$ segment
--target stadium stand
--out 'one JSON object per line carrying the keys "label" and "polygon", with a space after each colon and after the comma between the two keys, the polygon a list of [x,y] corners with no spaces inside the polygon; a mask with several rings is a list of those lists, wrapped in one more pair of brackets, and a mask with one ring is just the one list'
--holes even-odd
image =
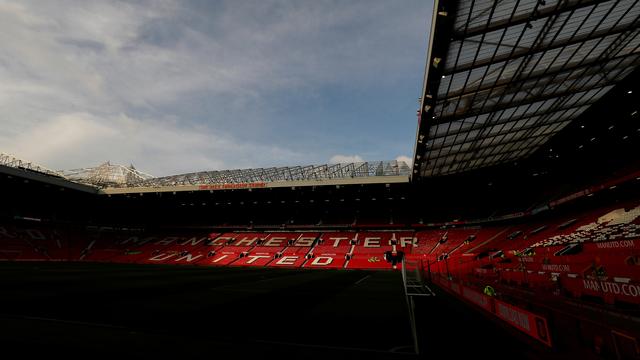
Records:
{"label": "stadium stand", "polygon": [[[634,201],[616,207],[584,212],[576,216],[572,216],[525,228],[512,237],[506,236],[494,244],[500,246],[489,251],[451,255],[444,259],[433,256],[429,258],[435,265],[430,270],[448,277],[480,284],[488,280],[503,284],[532,289],[541,289],[560,296],[568,296],[587,300],[592,299],[611,304],[618,302],[640,304],[640,269],[638,265],[640,236],[637,223],[640,213],[638,202]],[[512,228],[504,228],[503,233],[516,234]]]}
{"label": "stadium stand", "polygon": [[[166,263],[207,265],[309,267],[360,269],[393,269],[387,256],[401,254],[437,264],[448,258],[449,271],[465,271],[486,276],[491,273],[508,282],[523,283],[526,274],[540,273],[552,268],[563,274],[585,276],[585,269],[597,268],[613,277],[638,281],[636,265],[637,261],[636,241],[640,236],[640,202],[627,200],[624,204],[543,220],[532,218],[531,223],[463,227],[456,225],[450,228],[412,231],[387,230],[383,231],[332,231],[318,232],[308,231],[286,232],[282,231],[209,233],[202,232],[182,233],[173,235],[124,231],[93,232],[68,231],[63,234],[54,227],[41,224],[24,227],[5,225],[0,227],[1,255],[3,260],[38,260],[53,261],[70,260],[131,263]],[[540,277],[528,276],[526,283],[545,282],[534,280]]]}
{"label": "stadium stand", "polygon": [[[578,332],[588,339],[606,338],[606,332],[614,328],[617,343],[638,333],[625,317],[636,317],[640,298],[640,204],[636,176],[615,185],[597,185],[582,193],[579,188],[570,189],[569,194],[546,202],[526,205],[524,211],[500,215],[500,211],[490,211],[491,217],[424,223],[416,216],[401,224],[383,224],[376,217],[369,221],[337,221],[333,223],[304,223],[292,214],[285,215],[294,223],[226,225],[170,227],[133,225],[119,226],[78,225],[72,222],[4,217],[0,229],[0,259],[6,263],[33,261],[125,264],[168,265],[178,268],[223,268],[231,270],[291,268],[303,273],[308,269],[340,270],[344,272],[365,270],[400,272],[403,258],[421,266],[426,281],[453,297],[519,331],[543,348],[580,349],[579,340],[571,339],[560,329],[578,325]],[[607,322],[588,323],[580,311]],[[320,218],[306,214],[302,219]],[[609,349],[616,345],[604,340]]]}

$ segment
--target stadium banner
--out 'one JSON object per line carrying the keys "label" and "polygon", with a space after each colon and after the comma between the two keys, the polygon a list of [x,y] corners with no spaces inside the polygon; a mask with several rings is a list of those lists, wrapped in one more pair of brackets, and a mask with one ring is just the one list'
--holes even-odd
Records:
{"label": "stadium banner", "polygon": [[252,182],[250,183],[233,183],[219,184],[199,185],[198,188],[200,190],[215,190],[238,189],[262,188],[267,188],[267,182]]}
{"label": "stadium banner", "polygon": [[634,180],[640,177],[640,169],[623,176],[607,181],[599,185],[591,187],[592,192],[610,188],[626,182]]}
{"label": "stadium banner", "polygon": [[603,298],[606,303],[611,303],[615,300],[623,301],[629,303],[636,304],[640,304],[640,283],[628,281],[624,282],[607,281],[594,279],[562,278],[562,285],[577,296],[583,295],[588,295]]}
{"label": "stadium banner", "polygon": [[547,204],[540,206],[531,210],[531,215],[535,215],[542,212],[549,210],[549,205]]}
{"label": "stadium banner", "polygon": [[567,202],[577,199],[602,190],[612,188],[620,184],[636,179],[640,176],[640,171],[635,171],[628,174],[605,182],[598,185],[592,186],[588,188],[550,202],[549,205],[552,208]]}
{"label": "stadium banner", "polygon": [[492,312],[492,304],[491,302],[492,298],[477,291],[467,287],[461,285],[462,291],[462,296],[469,301],[473,303],[490,312]]}
{"label": "stadium banner", "polygon": [[451,290],[456,293],[456,294],[461,295],[461,291],[460,286],[459,284],[455,282],[451,282],[450,285]]}
{"label": "stadium banner", "polygon": [[510,304],[496,299],[453,281],[449,281],[440,277],[439,282],[442,288],[450,293],[454,293],[468,301],[475,304],[504,321],[550,347],[552,346],[549,330],[546,319],[542,317]]}
{"label": "stadium banner", "polygon": [[[477,226],[477,225],[507,220],[520,218],[525,217],[531,215],[531,211],[526,211],[524,212],[517,212],[503,215],[499,216],[480,219],[477,219],[465,221],[460,221],[457,225],[465,224]],[[449,225],[449,223],[445,223],[445,225]]]}
{"label": "stadium banner", "polygon": [[583,197],[591,193],[590,189],[586,189],[572,194],[556,200],[549,203],[549,207],[552,208],[567,202]]}
{"label": "stadium banner", "polygon": [[617,250],[622,251],[631,249],[634,250],[640,249],[640,242],[636,240],[628,239],[622,239],[620,240],[615,240],[598,242],[588,243],[583,244],[583,251],[588,252],[597,252],[605,250],[610,250],[614,251]]}
{"label": "stadium banner", "polygon": [[529,312],[520,308],[499,300],[495,300],[495,315],[513,326],[550,347],[552,346],[546,319],[542,317]]}
{"label": "stadium banner", "polygon": [[537,268],[528,267],[529,270],[542,271],[546,271],[556,273],[575,273],[586,268],[590,265],[589,263],[579,264],[580,265],[572,264],[563,264],[557,263],[559,264],[540,264]]}

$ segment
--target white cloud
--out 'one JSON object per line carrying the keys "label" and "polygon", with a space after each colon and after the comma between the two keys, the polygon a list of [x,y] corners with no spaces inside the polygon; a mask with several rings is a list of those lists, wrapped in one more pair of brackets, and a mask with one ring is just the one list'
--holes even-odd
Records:
{"label": "white cloud", "polygon": [[[218,129],[215,123],[205,124],[192,123],[191,119],[158,113],[157,107],[183,101],[184,95],[210,90],[226,94],[250,94],[258,83],[272,83],[255,74],[269,75],[270,71],[261,65],[254,69],[236,54],[221,62],[214,54],[221,50],[215,41],[188,29],[175,47],[164,47],[138,41],[143,27],[155,19],[170,21],[178,7],[170,2],[127,4],[89,1],[54,6],[49,3],[14,3],[0,1],[0,126],[0,150],[57,169],[92,166],[107,160],[127,164],[131,162],[156,176],[196,170],[247,167],[278,162],[282,165],[298,163],[303,160],[296,152],[276,145],[247,141]],[[152,115],[136,115],[136,109],[151,112]]]}
{"label": "white cloud", "polygon": [[280,159],[286,163],[298,163],[302,156],[294,152],[275,146],[268,146],[257,144],[247,144],[226,134],[213,134],[205,128],[185,128],[174,121],[142,120],[120,115],[103,119],[87,113],[69,113],[58,116],[39,124],[13,138],[7,138],[0,134],[0,142],[18,156],[56,169],[94,166],[106,160],[127,165],[131,162],[143,171],[159,176],[199,170],[207,170],[227,168],[245,168],[254,166],[255,154],[269,158]]}
{"label": "white cloud", "polygon": [[404,155],[401,155],[395,158],[395,160],[399,161],[404,161],[410,168],[412,165],[412,158],[409,157]]}
{"label": "white cloud", "polygon": [[359,155],[342,155],[338,154],[333,156],[329,159],[329,163],[333,164],[342,163],[363,162],[363,158]]}

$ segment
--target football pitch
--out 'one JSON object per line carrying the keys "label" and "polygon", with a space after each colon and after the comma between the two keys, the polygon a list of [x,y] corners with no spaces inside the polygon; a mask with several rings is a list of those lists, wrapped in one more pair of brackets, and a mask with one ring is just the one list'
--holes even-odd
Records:
{"label": "football pitch", "polygon": [[[212,355],[261,356],[320,358],[334,357],[375,358],[416,358],[400,271],[364,271],[207,267],[42,262],[38,263],[0,262],[1,311],[0,344],[9,354],[24,355],[33,353],[114,356],[141,355],[188,356]],[[476,353],[474,349],[455,347],[461,336],[467,341],[491,336],[491,343],[482,342],[483,347],[497,345],[507,334],[501,328],[444,294],[418,302],[418,332],[423,353]],[[512,353],[513,343],[502,342],[503,352]]]}

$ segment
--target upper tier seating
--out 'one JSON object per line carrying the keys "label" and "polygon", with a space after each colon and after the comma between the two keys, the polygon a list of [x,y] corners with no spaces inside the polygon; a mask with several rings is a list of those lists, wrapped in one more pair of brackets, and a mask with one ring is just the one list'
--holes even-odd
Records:
{"label": "upper tier seating", "polygon": [[640,217],[640,205],[628,210],[623,208],[616,209],[596,218],[592,221],[577,227],[573,232],[555,235],[532,244],[531,247],[538,247],[562,245],[573,243],[597,242],[620,239],[632,239],[640,237],[640,226],[634,222]]}

